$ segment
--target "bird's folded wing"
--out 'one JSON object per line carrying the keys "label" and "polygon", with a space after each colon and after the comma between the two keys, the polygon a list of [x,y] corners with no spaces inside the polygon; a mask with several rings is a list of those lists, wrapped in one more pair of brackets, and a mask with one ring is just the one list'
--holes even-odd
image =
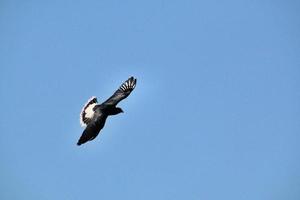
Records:
{"label": "bird's folded wing", "polygon": [[80,123],[82,127],[83,125],[83,127],[87,125],[91,120],[94,114],[94,108],[97,104],[97,98],[93,96],[93,97],[90,98],[84,106],[81,111],[80,116]]}
{"label": "bird's folded wing", "polygon": [[120,101],[124,99],[132,92],[136,85],[136,79],[133,77],[131,77],[123,83],[114,94],[103,103],[103,105],[117,105]]}

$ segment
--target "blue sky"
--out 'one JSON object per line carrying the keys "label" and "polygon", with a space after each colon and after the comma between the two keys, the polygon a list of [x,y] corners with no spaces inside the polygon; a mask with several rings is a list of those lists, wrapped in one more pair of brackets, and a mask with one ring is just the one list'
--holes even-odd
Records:
{"label": "blue sky", "polygon": [[[224,199],[239,200],[296,200],[300,198],[300,122],[300,94],[299,90],[300,54],[300,5],[298,1],[237,0],[221,1],[95,1],[0,1],[0,95],[1,99],[0,138],[0,198],[13,200],[92,199],[197,200],[201,199],[210,200]],[[97,96],[99,101],[103,101],[113,93],[123,81],[132,75],[138,78],[137,87],[129,97],[120,103],[125,113],[109,118],[103,131],[95,140],[79,147],[75,144],[83,131],[79,123],[79,113],[84,103],[93,95]]]}

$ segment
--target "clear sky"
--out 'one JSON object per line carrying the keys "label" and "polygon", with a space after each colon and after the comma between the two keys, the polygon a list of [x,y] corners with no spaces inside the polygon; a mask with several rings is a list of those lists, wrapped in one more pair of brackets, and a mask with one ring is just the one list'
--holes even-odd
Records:
{"label": "clear sky", "polygon": [[[300,200],[300,195],[300,33],[300,1],[255,0],[201,1],[152,0],[148,1],[97,1],[4,1],[0,1],[0,93],[1,100],[0,143],[0,200],[80,200],[84,199],[197,200]],[[119,104],[126,113],[109,118],[101,134],[93,141],[79,147],[75,145],[83,130],[79,123],[79,113],[85,102],[93,95],[97,96],[99,101],[105,101],[131,74],[138,79],[137,86],[130,96]]]}

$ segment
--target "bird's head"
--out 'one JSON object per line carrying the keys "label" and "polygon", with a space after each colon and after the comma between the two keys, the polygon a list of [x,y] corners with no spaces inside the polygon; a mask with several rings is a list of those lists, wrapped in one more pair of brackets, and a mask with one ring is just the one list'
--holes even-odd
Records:
{"label": "bird's head", "polygon": [[116,107],[116,110],[117,114],[121,113],[125,113],[124,112],[120,107]]}

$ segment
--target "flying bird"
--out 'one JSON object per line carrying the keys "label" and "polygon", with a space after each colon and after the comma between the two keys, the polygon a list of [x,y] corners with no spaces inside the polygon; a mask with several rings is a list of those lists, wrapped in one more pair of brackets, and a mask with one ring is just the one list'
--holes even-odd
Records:
{"label": "flying bird", "polygon": [[131,92],[132,92],[136,85],[136,79],[133,77],[131,77],[123,83],[115,92],[114,94],[103,103],[99,104],[96,97],[91,97],[88,101],[84,106],[80,114],[80,122],[83,127],[86,127],[77,143],[77,145],[83,144],[96,138],[102,128],[104,127],[107,117],[111,115],[116,115],[123,112],[122,108],[116,106],[119,102],[129,96]]}

